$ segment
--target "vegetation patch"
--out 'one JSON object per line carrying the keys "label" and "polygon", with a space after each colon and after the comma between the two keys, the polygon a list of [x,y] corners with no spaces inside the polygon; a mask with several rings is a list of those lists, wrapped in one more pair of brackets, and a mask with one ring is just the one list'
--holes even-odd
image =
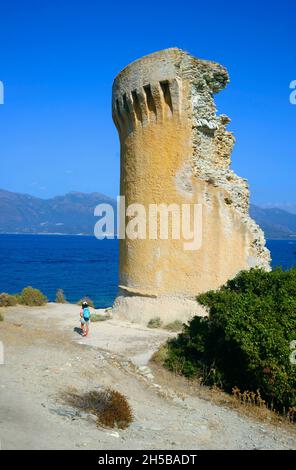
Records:
{"label": "vegetation patch", "polygon": [[194,317],[177,337],[168,341],[163,364],[171,370],[189,377],[199,377],[204,385],[219,386],[230,393],[236,390],[248,393],[255,403],[259,396],[269,408],[285,413],[291,413],[296,405],[296,366],[291,359],[291,342],[296,339],[296,268],[285,272],[278,268],[270,272],[266,272],[260,269],[253,269],[249,271],[243,271],[219,290],[206,293],[199,296],[198,301],[209,310],[209,317]]}
{"label": "vegetation patch", "polygon": [[178,332],[182,330],[183,324],[180,320],[176,320],[164,326],[164,328],[170,331],[174,332]]}
{"label": "vegetation patch", "polygon": [[78,303],[76,304],[81,306],[83,302],[87,302],[87,303],[90,307],[94,308],[94,304],[92,300],[88,297],[86,296],[84,297],[77,302]]}
{"label": "vegetation patch", "polygon": [[225,197],[224,200],[227,205],[231,205],[233,201],[229,198],[227,197]]}
{"label": "vegetation patch", "polygon": [[96,322],[105,321],[109,319],[110,319],[110,315],[106,314],[107,315],[97,314],[91,314],[90,320],[92,321],[90,322]]}
{"label": "vegetation patch", "polygon": [[159,365],[166,365],[166,361],[168,357],[169,351],[169,347],[167,343],[161,345],[159,349],[156,351],[154,353],[151,358],[151,361]]}
{"label": "vegetation patch", "polygon": [[91,391],[84,394],[71,393],[66,396],[67,402],[79,409],[93,414],[97,416],[97,427],[102,426],[112,428],[126,429],[133,420],[133,412],[125,396],[119,392],[110,388],[100,391]]}
{"label": "vegetation patch", "polygon": [[63,289],[58,289],[56,293],[56,295],[55,302],[58,303],[67,303],[67,301],[65,297]]}
{"label": "vegetation patch", "polygon": [[162,322],[160,318],[161,317],[155,317],[151,319],[150,319],[147,325],[147,327],[152,328],[160,328],[162,326]]}
{"label": "vegetation patch", "polygon": [[7,293],[1,293],[0,296],[0,307],[2,307],[15,306],[18,302],[17,298],[15,295],[11,295]]}
{"label": "vegetation patch", "polygon": [[19,304],[30,306],[41,306],[47,303],[48,299],[47,298],[41,291],[30,286],[29,286],[25,288],[24,288],[20,294],[17,294],[17,299]]}

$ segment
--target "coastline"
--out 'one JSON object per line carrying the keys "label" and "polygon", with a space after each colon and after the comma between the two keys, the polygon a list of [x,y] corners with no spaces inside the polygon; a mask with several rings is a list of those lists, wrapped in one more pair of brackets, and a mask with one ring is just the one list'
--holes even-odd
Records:
{"label": "coastline", "polygon": [[86,234],[82,233],[74,234],[69,233],[51,232],[47,233],[43,232],[34,232],[30,233],[24,232],[0,232],[0,235],[35,235],[42,236],[40,235],[59,236],[78,236],[89,237],[93,237],[95,238],[94,234]]}
{"label": "coastline", "polygon": [[[36,235],[41,236],[64,236],[83,237],[96,238],[94,234],[86,233],[72,233],[50,232],[29,232],[31,233],[25,232],[0,232],[0,236],[7,235],[21,235],[32,236]],[[289,237],[291,238],[269,238],[271,237],[266,238],[266,241],[287,241],[296,242],[296,235],[294,236]],[[103,240],[107,240],[112,239],[108,237]],[[118,239],[116,238],[118,237],[114,236],[113,240]]]}

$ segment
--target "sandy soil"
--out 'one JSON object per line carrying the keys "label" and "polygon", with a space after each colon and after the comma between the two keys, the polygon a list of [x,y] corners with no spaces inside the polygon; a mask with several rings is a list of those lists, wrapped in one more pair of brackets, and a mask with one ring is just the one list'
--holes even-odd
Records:
{"label": "sandy soil", "polygon": [[[159,373],[147,363],[154,350],[172,334],[164,330],[152,330],[145,327],[112,319],[102,322],[92,323],[89,338],[83,338],[78,334],[79,322],[79,307],[72,305],[48,304],[43,307],[13,307],[5,309],[5,321],[0,323],[0,340],[4,345],[4,364],[0,366],[0,437],[2,449],[207,449],[296,449],[296,439],[293,427],[282,424],[275,425],[248,417],[226,406],[217,405],[208,397],[203,398],[172,375]],[[64,394],[70,391],[84,392],[110,386],[125,394],[134,411],[134,422],[127,430],[113,430],[96,427],[95,416],[77,410],[65,402]]]}

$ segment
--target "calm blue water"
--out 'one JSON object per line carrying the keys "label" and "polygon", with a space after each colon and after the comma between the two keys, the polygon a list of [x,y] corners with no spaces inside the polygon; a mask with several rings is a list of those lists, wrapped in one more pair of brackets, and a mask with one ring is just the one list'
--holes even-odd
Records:
{"label": "calm blue water", "polygon": [[289,269],[296,266],[296,241],[278,240],[267,240],[267,246],[271,253],[272,261],[272,267],[274,268],[278,266],[282,267],[285,270]]}
{"label": "calm blue water", "polygon": [[[85,295],[90,297],[98,308],[110,306],[117,294],[118,274],[118,240],[106,240],[100,241],[92,237],[41,235],[0,235],[0,292],[17,293],[24,287],[30,285],[39,289],[46,294],[49,300],[54,300],[57,288],[62,288],[69,302],[75,302]],[[273,261],[272,266],[282,266],[285,270],[296,265],[296,241],[268,240],[267,245],[271,252]]]}
{"label": "calm blue water", "polygon": [[30,285],[39,289],[51,300],[55,299],[56,289],[62,288],[68,301],[75,302],[86,295],[90,297],[94,302],[97,308],[110,307],[117,293],[118,277],[118,240],[98,240],[94,237],[76,236],[32,235],[0,235],[0,292],[16,293],[24,287]]}

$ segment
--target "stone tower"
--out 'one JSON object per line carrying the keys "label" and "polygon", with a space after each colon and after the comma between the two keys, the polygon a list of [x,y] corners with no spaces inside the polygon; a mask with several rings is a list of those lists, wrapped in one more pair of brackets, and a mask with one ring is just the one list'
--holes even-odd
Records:
{"label": "stone tower", "polygon": [[199,311],[194,298],[198,293],[217,288],[243,269],[258,266],[269,269],[270,256],[265,244],[263,232],[249,216],[249,194],[247,182],[229,169],[234,137],[226,128],[230,120],[226,115],[217,116],[213,95],[223,89],[230,80],[226,69],[217,63],[198,59],[177,48],[170,48],[144,57],[130,64],[118,74],[114,82],[112,104],[113,118],[119,134],[121,149],[121,175],[120,192],[126,199],[126,204],[141,203],[148,209],[148,204],[200,204],[202,208],[202,245],[197,251],[184,251],[184,239],[153,240],[149,239],[125,239],[120,241],[120,292],[114,307],[124,318],[145,323],[152,317],[161,317],[165,322],[178,318],[183,320]]}

